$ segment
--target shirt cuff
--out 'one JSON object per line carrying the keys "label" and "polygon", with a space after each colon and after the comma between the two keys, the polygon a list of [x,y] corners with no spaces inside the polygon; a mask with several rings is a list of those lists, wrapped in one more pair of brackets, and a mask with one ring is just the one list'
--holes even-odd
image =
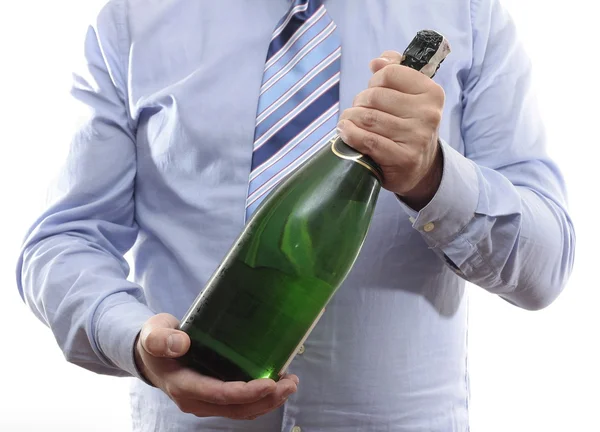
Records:
{"label": "shirt cuff", "polygon": [[102,355],[116,367],[137,378],[147,383],[147,381],[136,366],[135,357],[135,341],[143,325],[154,313],[146,306],[130,295],[125,293],[119,293],[107,298],[99,307],[96,312],[94,321],[95,335],[98,348]]}
{"label": "shirt cuff", "polygon": [[476,167],[474,163],[440,139],[439,141],[443,159],[443,169],[441,182],[437,192],[429,203],[418,212],[411,208],[398,197],[399,202],[411,220],[413,228],[421,232],[430,247],[442,249],[458,236],[474,217],[479,199],[479,186]]}

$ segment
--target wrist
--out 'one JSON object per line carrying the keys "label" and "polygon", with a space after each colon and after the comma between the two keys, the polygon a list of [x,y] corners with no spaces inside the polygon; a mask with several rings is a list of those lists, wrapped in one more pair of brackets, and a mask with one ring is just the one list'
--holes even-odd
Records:
{"label": "wrist", "polygon": [[443,161],[442,152],[438,145],[433,162],[426,173],[413,189],[403,194],[397,194],[407,205],[416,211],[419,211],[423,208],[433,199],[439,188],[442,180],[443,168]]}
{"label": "wrist", "polygon": [[139,377],[147,384],[151,386],[156,387],[151,381],[148,376],[148,372],[146,367],[144,363],[141,351],[143,348],[139,340],[140,335],[139,332],[135,339],[134,346],[134,358],[135,366],[137,370]]}

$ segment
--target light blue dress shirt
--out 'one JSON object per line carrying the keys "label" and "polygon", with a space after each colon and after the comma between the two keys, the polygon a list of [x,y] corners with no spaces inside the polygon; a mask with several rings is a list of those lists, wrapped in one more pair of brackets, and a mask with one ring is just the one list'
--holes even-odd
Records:
{"label": "light blue dress shirt", "polygon": [[[575,236],[566,208],[564,182],[556,165],[547,157],[544,131],[531,87],[531,66],[508,15],[495,0],[329,0],[324,2],[342,37],[341,109],[349,108],[355,95],[366,88],[370,76],[369,61],[385,50],[403,50],[418,30],[429,27],[446,35],[453,49],[434,79],[446,90],[446,103],[440,131],[444,162],[443,181],[434,199],[421,212],[413,212],[387,191],[380,196],[369,235],[356,265],[289,369],[300,377],[299,389],[281,409],[251,422],[199,417],[181,413],[164,393],[134,378],[131,391],[134,431],[403,431],[467,432],[469,402],[467,332],[468,301],[465,280],[522,308],[534,310],[547,306],[559,295],[572,268]],[[265,56],[273,28],[290,4],[284,0],[112,0],[101,11],[85,37],[84,67],[76,73],[72,93],[89,115],[76,133],[60,180],[54,185],[51,202],[28,231],[16,270],[19,289],[27,305],[53,332],[68,361],[101,374],[139,377],[133,358],[132,344],[143,322],[155,313],[167,312],[181,318],[242,229],[258,96]],[[123,254],[131,249],[135,267],[132,278]]]}

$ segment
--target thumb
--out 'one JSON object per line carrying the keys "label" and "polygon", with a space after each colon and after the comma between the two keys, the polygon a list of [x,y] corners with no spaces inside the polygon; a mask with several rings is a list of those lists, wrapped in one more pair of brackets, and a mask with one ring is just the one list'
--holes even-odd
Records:
{"label": "thumb", "polygon": [[168,357],[173,358],[180,357],[188,351],[191,343],[189,337],[186,333],[176,329],[179,323],[175,317],[169,314],[163,313],[154,316],[147,320],[143,326],[140,335],[140,343],[143,349],[149,354],[155,357]]}
{"label": "thumb", "polygon": [[373,74],[374,74],[388,65],[393,64],[399,65],[403,59],[403,55],[396,51],[384,51],[379,58],[376,58],[371,61],[369,66]]}

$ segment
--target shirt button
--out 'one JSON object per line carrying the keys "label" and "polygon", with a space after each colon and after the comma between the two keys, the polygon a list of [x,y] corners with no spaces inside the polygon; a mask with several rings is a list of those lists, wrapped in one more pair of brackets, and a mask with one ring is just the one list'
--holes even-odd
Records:
{"label": "shirt button", "polygon": [[301,432],[302,430],[299,426],[295,426],[292,428],[292,432]]}
{"label": "shirt button", "polygon": [[432,222],[428,223],[423,226],[423,230],[426,232],[430,232],[434,230],[435,226]]}
{"label": "shirt button", "polygon": [[304,353],[305,351],[305,346],[303,345],[301,345],[298,351],[298,355],[299,353],[300,355]]}

